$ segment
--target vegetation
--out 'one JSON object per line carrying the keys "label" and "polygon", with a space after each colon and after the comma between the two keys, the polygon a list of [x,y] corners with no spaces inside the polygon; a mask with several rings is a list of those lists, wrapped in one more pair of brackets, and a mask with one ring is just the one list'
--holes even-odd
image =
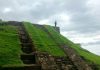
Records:
{"label": "vegetation", "polygon": [[61,35],[51,26],[49,26],[45,25],[45,27],[50,33],[58,44],[63,45],[67,45],[67,46],[72,48],[81,56],[89,62],[91,62],[91,61],[96,64],[99,65],[100,65],[100,56],[94,55],[96,54],[90,53],[91,52],[84,50],[86,49],[81,48],[80,45],[75,44],[66,38]]}
{"label": "vegetation", "polygon": [[0,65],[17,64],[15,65],[19,64],[23,64],[22,63],[19,57],[21,52],[20,46],[20,42],[18,36],[16,27],[8,25],[0,25]]}
{"label": "vegetation", "polygon": [[43,29],[33,25],[27,22],[24,22],[24,25],[26,29],[29,33],[36,47],[37,50],[38,48],[38,51],[47,52],[52,55],[55,56],[65,56],[65,54],[58,46],[53,39],[52,40],[49,36]]}
{"label": "vegetation", "polygon": [[[100,65],[100,56],[98,56],[85,50],[78,45],[72,42],[68,39],[63,36],[58,32],[57,32],[55,28],[51,26],[45,25],[44,26],[47,30],[48,32],[47,32],[41,27],[36,26],[28,22],[23,22],[26,29],[26,30],[29,34],[32,39],[36,49],[39,51],[44,52],[46,52],[54,56],[66,56],[64,52],[58,47],[61,45],[65,45],[72,48],[81,56],[88,62],[90,63],[92,62],[98,65]],[[18,36],[16,27],[9,25],[0,25],[0,65],[17,64],[15,65],[23,64],[21,60],[20,59],[20,55],[22,51],[21,50],[20,42]],[[49,32],[49,34],[47,33]]]}
{"label": "vegetation", "polygon": [[[55,45],[55,48],[60,48],[56,45],[65,45],[72,48],[81,56],[88,62],[91,63],[92,62],[98,65],[100,65],[100,56],[94,55],[96,54],[91,53],[88,51],[80,47],[80,45],[78,45],[72,42],[71,41],[60,34],[58,34],[60,33],[56,31],[54,27],[46,25],[43,26],[48,30],[48,31],[50,34],[50,35],[46,34],[48,33],[46,32],[41,28],[35,26],[31,24],[25,23],[24,24],[27,30],[30,34],[30,36],[31,36],[33,40],[35,45],[36,45],[36,48],[40,51],[44,51],[48,52],[53,55],[57,55],[60,54],[59,56],[63,55],[61,54],[60,53],[62,52],[58,52],[60,51],[56,49],[57,51],[54,50],[54,47],[52,48],[51,49],[52,46],[49,45],[53,45],[53,46]],[[52,38],[50,38],[50,36],[51,34]]]}

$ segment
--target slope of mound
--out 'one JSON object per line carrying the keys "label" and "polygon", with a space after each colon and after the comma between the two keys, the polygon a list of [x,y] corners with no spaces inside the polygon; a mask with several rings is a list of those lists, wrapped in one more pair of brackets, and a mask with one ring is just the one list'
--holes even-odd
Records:
{"label": "slope of mound", "polygon": [[25,26],[27,30],[30,34],[30,36],[31,36],[33,40],[35,45],[36,45],[36,48],[40,51],[45,51],[55,56],[60,56],[64,55],[63,51],[57,46],[62,45],[67,45],[67,46],[72,48],[86,61],[91,64],[92,61],[94,63],[97,64],[98,67],[100,64],[100,56],[98,56],[94,54],[89,52],[82,48],[78,45],[72,42],[68,39],[64,37],[60,34],[59,35],[59,31],[58,33],[55,28],[51,26],[46,25],[42,26],[38,27],[40,26],[36,26],[29,23],[24,23]]}
{"label": "slope of mound", "polygon": [[18,36],[16,27],[8,25],[0,25],[0,65],[14,64],[22,64],[22,63],[19,56],[21,52],[20,47],[20,42]]}
{"label": "slope of mound", "polygon": [[[73,55],[68,52],[70,52],[76,55],[76,54],[81,56],[83,59],[83,60],[87,61],[89,65],[96,64],[96,67],[97,65],[100,70],[100,56],[98,56],[80,47],[81,46],[74,43],[60,34],[58,28],[48,25],[42,25],[32,24],[28,22],[23,22],[22,26],[25,30],[26,31],[25,34],[27,36],[26,34],[30,34],[28,35],[30,40],[32,39],[31,43],[33,43],[35,47],[36,52],[39,51],[37,52],[43,53],[47,53],[48,55],[50,54],[55,57],[57,56],[58,57],[66,57],[66,55],[68,60],[71,57],[68,55]],[[7,24],[0,25],[0,66],[3,65],[14,65],[12,64],[19,65],[19,66],[24,64],[23,63],[20,58],[20,54],[22,53],[21,48],[22,45],[21,44],[19,38],[20,40],[18,33],[17,26],[13,26],[12,23],[10,26],[7,22]],[[17,24],[17,23],[16,21],[16,25],[20,26],[22,24]],[[75,50],[70,50],[70,48],[74,49]],[[83,64],[83,68],[84,66],[86,64]],[[65,49],[67,48],[67,50],[63,50]],[[71,58],[70,61],[72,61]],[[74,62],[75,64],[74,60],[72,63]],[[23,31],[22,34],[23,36]],[[24,28],[23,26],[24,24]],[[77,55],[76,57],[78,57]],[[82,65],[81,63],[80,65]],[[24,36],[23,37],[24,39]],[[74,51],[76,52],[73,52]]]}
{"label": "slope of mound", "polygon": [[34,44],[35,44],[36,48],[38,51],[47,52],[50,54],[54,56],[65,56],[64,52],[60,49],[53,39],[50,38],[50,37],[43,29],[33,25],[29,23],[24,23],[24,25],[26,29],[29,33],[32,39]]}
{"label": "slope of mound", "polygon": [[51,26],[49,26],[45,25],[45,27],[50,33],[58,44],[63,44],[67,45],[67,46],[72,48],[81,56],[88,62],[92,61],[94,63],[98,65],[100,65],[100,56],[98,56],[94,54],[87,51],[79,46],[80,45],[75,44],[66,38],[61,35]]}

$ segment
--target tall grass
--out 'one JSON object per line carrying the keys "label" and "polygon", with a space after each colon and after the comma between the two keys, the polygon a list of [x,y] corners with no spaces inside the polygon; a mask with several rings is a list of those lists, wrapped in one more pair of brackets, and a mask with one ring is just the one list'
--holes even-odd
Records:
{"label": "tall grass", "polygon": [[19,56],[20,56],[21,51],[20,47],[21,49],[20,45],[20,41],[18,36],[16,27],[8,25],[2,25],[4,26],[0,26],[0,65],[16,64],[22,64],[22,63]]}
{"label": "tall grass", "polygon": [[37,50],[42,52],[46,52],[54,56],[65,56],[65,54],[57,45],[54,41],[54,40],[50,38],[50,37],[43,29],[33,25],[27,22],[24,22],[24,25],[26,29],[29,33],[34,43],[34,45],[35,45]]}
{"label": "tall grass", "polygon": [[100,65],[100,56],[94,54],[80,47],[80,45],[78,45],[72,42],[71,41],[60,34],[51,26],[45,25],[45,27],[51,34],[55,39],[57,43],[58,41],[58,44],[67,45],[67,46],[72,48],[81,56],[85,58],[87,62],[92,62],[98,65]]}

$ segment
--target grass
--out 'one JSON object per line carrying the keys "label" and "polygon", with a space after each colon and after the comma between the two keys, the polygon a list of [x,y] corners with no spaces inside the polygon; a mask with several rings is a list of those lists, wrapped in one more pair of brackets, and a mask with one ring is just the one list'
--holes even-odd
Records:
{"label": "grass", "polygon": [[[96,54],[91,53],[84,49],[80,47],[81,46],[74,43],[68,39],[63,36],[58,32],[51,26],[45,25],[44,26],[48,31],[50,34],[50,35],[41,28],[38,27],[28,22],[23,22],[25,27],[29,34],[32,39],[36,49],[39,51],[44,52],[46,52],[54,56],[66,56],[64,52],[57,46],[60,45],[66,45],[74,49],[80,56],[84,57],[86,61],[90,63],[92,62],[98,65],[100,65],[100,56],[94,55]],[[7,25],[0,25],[0,66],[3,65],[9,65],[13,64],[16,65],[14,64],[19,65],[23,65],[22,61],[20,59],[20,57],[19,57],[22,52],[21,50],[20,41],[18,37],[17,30],[15,26]],[[53,39],[49,36],[51,35],[53,38]],[[100,69],[99,66],[98,68]]]}
{"label": "grass", "polygon": [[[79,55],[83,57],[88,61],[90,62],[91,61],[96,64],[99,65],[100,65],[100,56],[98,56],[85,50],[78,45],[74,43],[60,34],[58,34],[60,33],[56,31],[52,26],[44,25],[44,26],[49,32],[52,36],[54,40],[51,39],[48,34],[44,31],[43,30],[42,28],[39,28],[29,23],[24,23],[24,24],[26,28],[33,40],[35,45],[36,45],[36,48],[40,51],[45,51],[51,53],[49,54],[60,56],[64,54],[60,54],[63,52],[61,51],[62,52],[57,52],[60,51],[60,48],[58,48],[57,44],[62,45],[66,45],[74,49],[75,49],[75,50]],[[57,43],[54,42],[55,40],[56,42]]]}
{"label": "grass", "polygon": [[45,27],[51,34],[55,40],[58,44],[63,45],[63,44],[68,46],[72,48],[81,56],[85,58],[87,62],[92,62],[98,65],[100,65],[100,56],[94,55],[96,54],[91,53],[84,49],[79,46],[81,45],[78,45],[72,42],[68,39],[61,35],[51,26],[49,26],[45,25]]}
{"label": "grass", "polygon": [[27,22],[24,22],[24,25],[26,29],[29,33],[29,34],[31,37],[34,43],[34,45],[35,45],[37,50],[43,52],[47,52],[52,55],[55,56],[65,56],[65,54],[57,45],[54,41],[54,39],[53,41],[50,37],[43,29],[33,25]]}
{"label": "grass", "polygon": [[12,65],[14,64],[19,65],[17,64],[22,64],[22,63],[19,56],[20,56],[21,51],[20,40],[19,40],[16,27],[8,25],[2,25],[4,26],[0,26],[0,65],[7,65],[12,64]]}

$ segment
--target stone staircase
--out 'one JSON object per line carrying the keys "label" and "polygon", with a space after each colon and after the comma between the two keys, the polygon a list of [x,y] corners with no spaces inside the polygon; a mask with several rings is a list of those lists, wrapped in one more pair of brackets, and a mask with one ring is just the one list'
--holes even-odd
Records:
{"label": "stone staircase", "polygon": [[[28,66],[29,69],[26,70],[34,70],[34,67],[37,66],[38,66],[36,70],[41,70],[41,64],[40,67],[38,63],[37,65],[36,56],[35,49],[31,39],[30,38],[23,25],[22,23],[22,25],[18,27],[19,31],[19,36],[21,43],[22,48],[21,46],[21,48],[23,52],[20,57],[21,57],[21,61],[22,60],[24,64],[28,65],[29,67]],[[33,64],[33,69],[29,68],[32,67]],[[32,66],[30,66],[30,65],[31,65]]]}

